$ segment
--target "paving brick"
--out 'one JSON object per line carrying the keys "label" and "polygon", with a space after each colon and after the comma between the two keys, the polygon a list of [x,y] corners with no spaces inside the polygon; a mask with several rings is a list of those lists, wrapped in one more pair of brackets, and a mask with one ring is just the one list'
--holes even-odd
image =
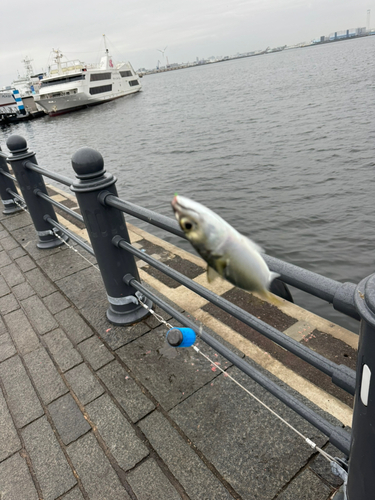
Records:
{"label": "paving brick", "polygon": [[5,267],[3,266],[7,266],[13,263],[11,259],[5,251],[0,251],[0,268]]}
{"label": "paving brick", "polygon": [[2,246],[6,251],[11,250],[19,246],[16,240],[10,236],[8,234],[8,236],[4,238],[3,237],[1,242]]}
{"label": "paving brick", "polygon": [[77,344],[83,340],[87,339],[93,335],[93,331],[77,313],[71,307],[70,309],[62,311],[55,315],[56,320],[58,321],[66,333],[73,343]]}
{"label": "paving brick", "polygon": [[86,409],[90,418],[97,428],[99,432],[113,456],[121,468],[126,471],[132,468],[145,457],[149,454],[149,450],[136,435],[134,429],[111,400],[107,394],[105,394],[88,405],[87,404]]}
{"label": "paving brick", "polygon": [[33,295],[35,295],[36,292],[34,290],[28,282],[24,282],[12,288],[12,291],[17,298],[17,299],[21,301]]}
{"label": "paving brick", "polygon": [[76,484],[76,480],[51,427],[46,417],[42,417],[29,425],[21,432],[24,440],[26,449],[30,456],[35,473],[43,494],[43,500],[53,500],[72,488]]}
{"label": "paving brick", "polygon": [[151,400],[145,396],[141,389],[122,367],[118,361],[113,361],[113,362],[104,367],[97,372],[100,377],[133,422],[138,421],[152,411],[155,407]]}
{"label": "paving brick", "polygon": [[85,358],[90,364],[94,370],[97,370],[106,364],[110,361],[114,359],[114,357],[100,339],[95,336],[88,339],[79,344],[79,348],[82,354]]}
{"label": "paving brick", "polygon": [[22,427],[39,417],[44,413],[30,380],[18,356],[14,356],[0,364],[0,377],[4,385],[6,393],[9,408],[15,421],[17,427]]}
{"label": "paving brick", "polygon": [[28,317],[30,321],[40,334],[42,335],[58,327],[56,320],[54,318],[43,303],[38,296],[34,295],[22,301],[22,305],[25,310]]}
{"label": "paving brick", "polygon": [[38,500],[39,496],[33,482],[25,460],[18,454],[17,454],[0,463],[0,487],[1,499],[8,500]]}
{"label": "paving brick", "polygon": [[75,488],[65,495],[64,496],[62,500],[84,500],[84,498],[79,488],[77,487],[75,487]]}
{"label": "paving brick", "polygon": [[0,313],[4,315],[5,315],[15,310],[20,308],[18,301],[16,299],[13,294],[9,294],[0,298]]}
{"label": "paving brick", "polygon": [[28,226],[33,230],[35,235],[35,230],[32,224],[31,218],[29,213],[23,211],[14,216],[5,216],[2,222],[3,226],[7,229],[6,234],[7,235],[9,234],[8,231],[12,233],[16,229]]}
{"label": "paving brick", "polygon": [[9,314],[4,318],[10,333],[18,349],[21,354],[25,354],[39,348],[40,344],[39,339],[29,322],[26,316],[22,310],[18,310]]}
{"label": "paving brick", "polygon": [[49,405],[48,408],[54,423],[61,438],[65,445],[67,445],[74,441],[91,429],[89,424],[85,418],[70,393],[65,395]]}
{"label": "paving brick", "polygon": [[68,390],[61,377],[44,347],[40,347],[40,348],[24,356],[24,359],[36,387],[44,403],[48,404],[59,397],[68,392]]}
{"label": "paving brick", "polygon": [[25,281],[25,279],[23,275],[16,264],[12,263],[14,264],[10,264],[5,267],[1,268],[1,273],[4,278],[9,286],[12,287],[17,285]]}
{"label": "paving brick", "polygon": [[[17,434],[17,432],[7,406],[5,399],[0,388],[0,462],[7,458],[21,448],[21,443]],[[1,491],[1,480],[0,482],[0,493]]]}
{"label": "paving brick", "polygon": [[1,297],[10,293],[10,289],[7,284],[3,277],[1,275],[0,277],[0,297]]}
{"label": "paving brick", "polygon": [[36,266],[35,262],[27,255],[21,257],[16,260],[17,265],[18,265],[22,272],[25,272],[35,268]]}
{"label": "paving brick", "polygon": [[56,291],[56,288],[45,275],[41,272],[39,268],[36,268],[32,270],[25,273],[25,276],[35,291],[42,297],[44,297]]}
{"label": "paving brick", "polygon": [[138,500],[153,500],[157,499],[170,500],[180,500],[182,496],[180,496],[153,459],[149,459],[130,472],[127,479]]}
{"label": "paving brick", "polygon": [[5,333],[7,333],[7,329],[3,320],[1,316],[0,317],[0,336],[4,334]]}
{"label": "paving brick", "polygon": [[130,500],[130,498],[101,448],[98,443],[93,434],[89,433],[70,445],[67,449],[69,455],[87,493],[91,500]]}
{"label": "paving brick", "polygon": [[314,473],[307,469],[294,479],[280,495],[276,497],[279,500],[328,500],[331,496],[332,490],[323,483]]}
{"label": "paving brick", "polygon": [[[135,375],[160,403],[164,408],[168,410],[191,395],[218,375],[217,371],[212,371],[209,363],[192,349],[175,349],[166,345],[165,336],[165,327],[147,333],[138,339],[116,351],[119,356]],[[220,362],[223,369],[230,364],[219,356],[216,360]],[[214,356],[214,351],[207,347],[207,355]]]}
{"label": "paving brick", "polygon": [[233,500],[233,498],[220,482],[204,464],[177,432],[159,412],[156,411],[147,417],[139,424],[142,430],[151,443],[154,448],[172,473],[184,488],[189,497],[195,500]]}
{"label": "paving brick", "polygon": [[[302,446],[300,437],[252,398],[244,393],[243,389],[222,374],[218,378],[172,409],[170,415],[184,433],[227,480],[243,500],[268,500],[273,499],[281,490],[306,464],[314,452],[309,446]],[[231,376],[263,402],[269,406],[288,422],[321,447],[327,442],[327,438],[293,411],[238,369],[232,367],[228,371]],[[251,490],[247,487],[250,482]]]}
{"label": "paving brick", "polygon": [[14,260],[26,255],[26,253],[24,249],[20,246],[19,246],[12,249],[7,252],[10,257]]}
{"label": "paving brick", "polygon": [[66,250],[63,257],[59,254],[48,255],[38,261],[39,264],[54,283],[61,278],[65,278],[76,273],[81,270],[90,266],[90,264],[74,251]]}
{"label": "paving brick", "polygon": [[81,363],[83,360],[81,356],[61,329],[57,329],[53,331],[48,333],[43,337],[52,355],[62,371],[64,372]]}
{"label": "paving brick", "polygon": [[108,344],[111,349],[115,350],[139,337],[150,330],[147,324],[143,321],[130,326],[115,326],[109,322],[106,316],[106,312],[108,308],[108,302],[98,302],[94,303],[90,302],[85,307],[81,309],[81,313],[95,329],[99,333],[101,338]]}
{"label": "paving brick", "polygon": [[104,390],[102,386],[84,362],[71,370],[65,373],[65,376],[72,389],[82,404],[84,405],[92,401],[98,397],[103,394]]}
{"label": "paving brick", "polygon": [[15,354],[16,354],[16,350],[11,338],[9,334],[7,333],[3,333],[5,334],[0,335],[0,362],[1,362],[9,358]]}
{"label": "paving brick", "polygon": [[98,304],[107,304],[107,299],[104,285],[100,274],[91,266],[88,268],[80,271],[72,276],[68,276],[57,281],[56,284],[62,291],[76,306],[80,310],[85,306],[90,303],[94,305],[94,307],[98,307]]}
{"label": "paving brick", "polygon": [[54,314],[58,313],[63,310],[68,308],[69,304],[63,296],[58,292],[57,292],[45,297],[43,300],[45,304],[51,313]]}

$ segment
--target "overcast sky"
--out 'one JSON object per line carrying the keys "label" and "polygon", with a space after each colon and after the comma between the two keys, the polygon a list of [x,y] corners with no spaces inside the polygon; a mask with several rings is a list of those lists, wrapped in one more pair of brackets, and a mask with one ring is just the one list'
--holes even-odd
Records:
{"label": "overcast sky", "polygon": [[80,59],[87,63],[98,62],[100,51],[104,51],[102,34],[106,34],[110,51],[116,61],[130,60],[134,68],[155,68],[159,59],[163,64],[163,55],[156,49],[164,49],[170,63],[194,61],[196,57],[205,58],[212,56],[229,55],[283,45],[289,45],[311,40],[338,30],[366,26],[367,10],[371,9],[372,18],[371,27],[375,26],[375,0],[177,0],[66,0],[59,2],[52,0],[19,0],[15,2],[2,2],[0,38],[0,87],[8,84],[20,74],[25,73],[22,61],[26,55],[33,59],[34,72],[46,71],[52,49],[59,48],[68,59]]}

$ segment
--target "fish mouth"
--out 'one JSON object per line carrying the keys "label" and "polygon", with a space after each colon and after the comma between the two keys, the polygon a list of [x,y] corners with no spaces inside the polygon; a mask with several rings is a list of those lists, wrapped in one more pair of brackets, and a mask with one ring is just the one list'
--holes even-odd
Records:
{"label": "fish mouth", "polygon": [[173,209],[175,212],[180,214],[183,210],[187,212],[187,211],[195,213],[197,213],[189,207],[184,206],[181,202],[180,196],[176,195],[172,198],[171,205]]}
{"label": "fish mouth", "polygon": [[183,210],[187,211],[186,207],[184,207],[179,199],[178,195],[175,195],[171,203],[172,209],[174,210],[176,217],[177,218],[181,216]]}
{"label": "fish mouth", "polygon": [[172,200],[171,203],[172,208],[174,211],[175,216],[178,222],[180,223],[180,219],[186,216],[197,218],[199,217],[199,214],[193,209],[181,203],[181,196],[175,195]]}

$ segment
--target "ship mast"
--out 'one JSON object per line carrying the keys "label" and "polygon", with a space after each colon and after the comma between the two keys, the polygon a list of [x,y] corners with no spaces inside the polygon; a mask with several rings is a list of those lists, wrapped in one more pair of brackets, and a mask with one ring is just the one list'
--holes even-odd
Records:
{"label": "ship mast", "polygon": [[56,54],[54,59],[57,64],[58,72],[58,74],[62,74],[61,60],[63,57],[62,53],[58,50],[60,49],[54,50],[56,49],[52,49],[55,54]]}

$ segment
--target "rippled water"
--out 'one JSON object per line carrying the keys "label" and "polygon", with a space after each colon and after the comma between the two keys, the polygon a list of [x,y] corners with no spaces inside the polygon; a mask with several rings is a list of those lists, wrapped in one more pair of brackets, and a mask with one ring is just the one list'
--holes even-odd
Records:
{"label": "rippled water", "polygon": [[[239,230],[263,246],[269,254],[340,281],[357,282],[374,271],[375,225],[373,220],[375,183],[374,176],[375,112],[373,59],[375,36],[361,39],[237,60],[143,77],[143,93],[96,107],[53,118],[47,117],[2,130],[2,146],[8,136],[15,133],[25,136],[41,165],[72,177],[70,157],[79,147],[88,146],[98,149],[103,155],[107,169],[118,177],[117,187],[121,197],[171,216],[170,199],[176,191],[209,206]],[[351,329],[356,329],[356,322],[347,319],[322,302],[293,289],[296,302]],[[188,244],[140,222],[142,227],[188,249]]]}

